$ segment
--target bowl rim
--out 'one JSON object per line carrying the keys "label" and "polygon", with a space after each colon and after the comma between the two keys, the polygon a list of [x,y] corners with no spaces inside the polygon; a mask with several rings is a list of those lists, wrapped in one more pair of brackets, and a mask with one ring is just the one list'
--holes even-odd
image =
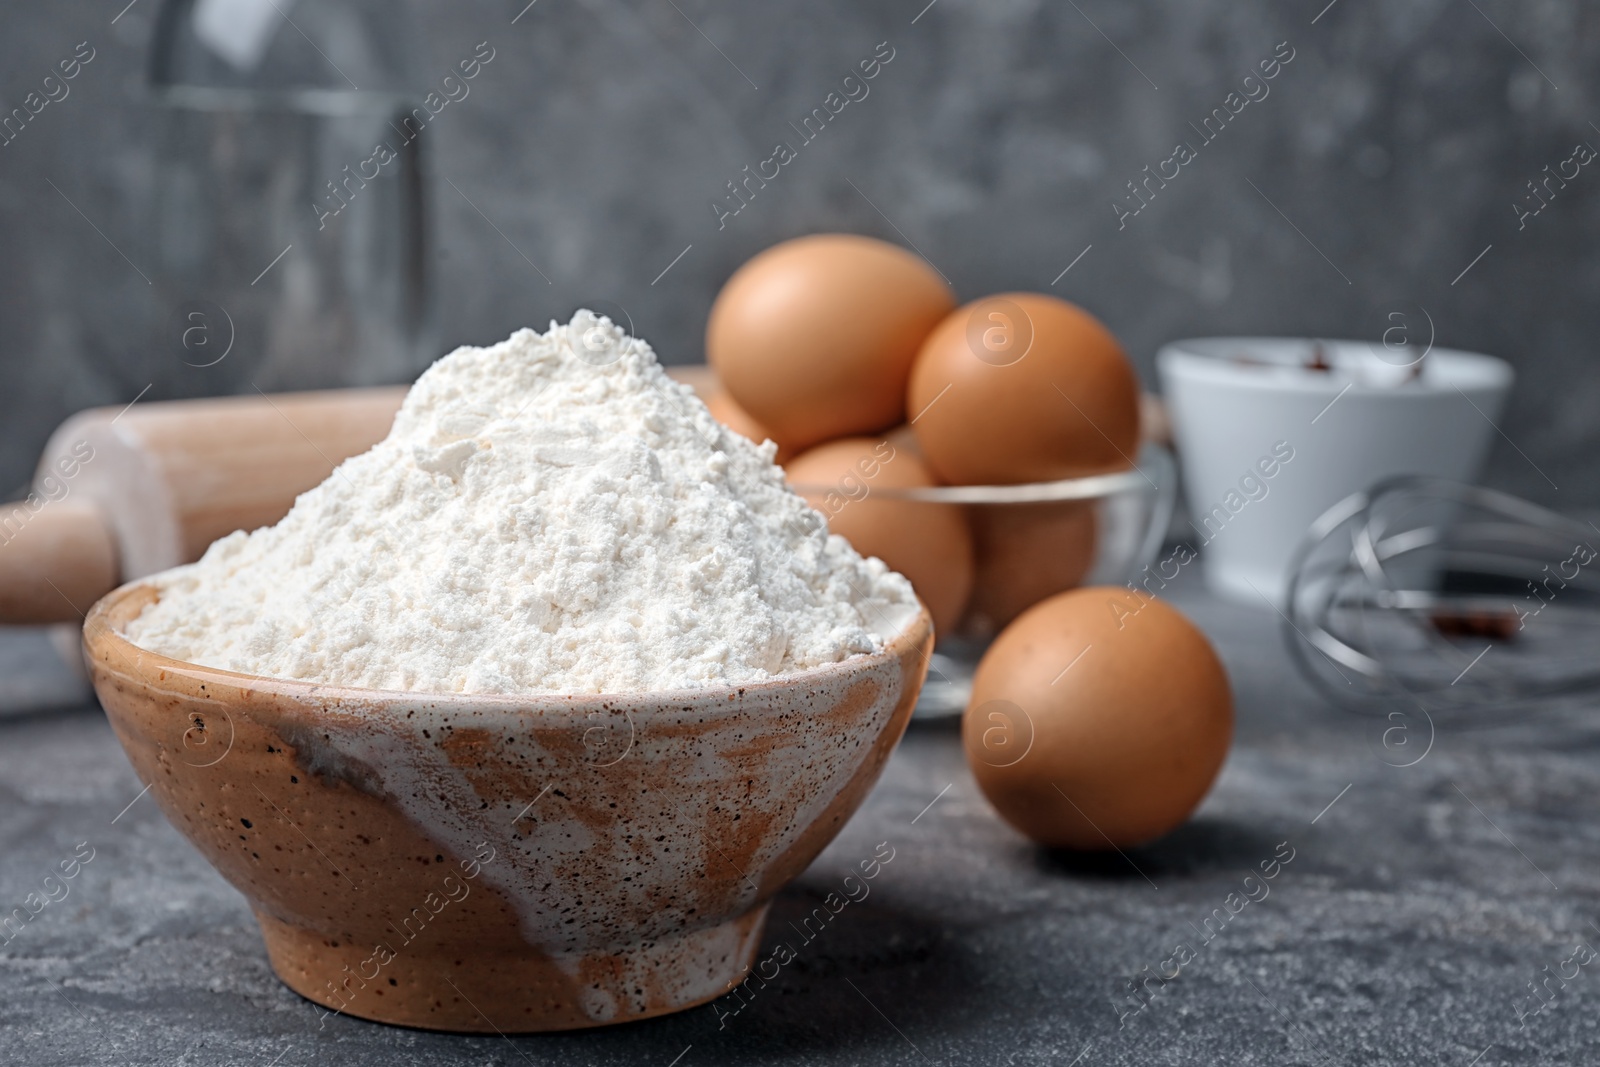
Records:
{"label": "bowl rim", "polygon": [[119,627],[129,619],[130,602],[144,593],[159,596],[158,573],[127,582],[96,601],[84,619],[82,634],[83,650],[92,668],[103,668],[150,688],[159,676],[183,678],[201,688],[214,684],[246,694],[287,698],[303,706],[320,706],[326,711],[455,709],[519,715],[586,716],[598,711],[638,713],[686,711],[737,713],[752,697],[831,684],[888,665],[920,652],[925,660],[930,653],[934,627],[928,609],[918,600],[916,615],[877,652],[862,653],[776,678],[742,684],[726,683],[691,688],[603,693],[452,693],[364,688],[248,674],[176,659],[134,644]]}
{"label": "bowl rim", "polygon": [[[951,504],[1017,504],[1095,500],[1117,496],[1133,491],[1144,492],[1159,491],[1159,486],[1172,478],[1171,453],[1158,442],[1141,441],[1135,464],[1119,470],[1052,481],[1006,485],[964,485],[917,487],[872,487],[862,499],[878,498],[888,500]],[[819,496],[841,489],[840,485],[819,485],[811,483],[789,483],[792,490],[803,495]]]}
{"label": "bowl rim", "polygon": [[1232,387],[1244,391],[1328,395],[1345,391],[1358,395],[1406,400],[1452,394],[1459,390],[1475,396],[1507,391],[1515,382],[1515,370],[1508,360],[1488,354],[1436,345],[1430,346],[1425,354],[1436,368],[1447,368],[1453,379],[1448,381],[1422,379],[1394,386],[1374,385],[1334,373],[1272,373],[1298,370],[1294,365],[1264,358],[1259,364],[1239,362],[1224,349],[1258,347],[1306,347],[1318,342],[1332,348],[1371,348],[1376,342],[1349,339],[1266,335],[1243,335],[1185,338],[1164,343],[1156,354],[1156,366],[1169,393],[1168,381],[1185,380]]}

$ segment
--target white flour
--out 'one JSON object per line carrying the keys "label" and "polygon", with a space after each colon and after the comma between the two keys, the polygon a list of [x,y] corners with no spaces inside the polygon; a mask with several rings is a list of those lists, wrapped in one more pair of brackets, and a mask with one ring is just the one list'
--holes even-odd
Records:
{"label": "white flour", "polygon": [[222,538],[197,563],[160,575],[161,599],[127,627],[134,643],[178,659],[245,673],[371,688],[433,692],[624,692],[755,681],[880,649],[918,610],[909,582],[874,559],[864,560],[784,483],[770,445],[757,446],[718,425],[692,391],[665,376],[648,345],[586,310],[541,336],[526,328],[490,348],[461,347],[431,367],[410,391],[387,438],[303,495],[278,525]]}

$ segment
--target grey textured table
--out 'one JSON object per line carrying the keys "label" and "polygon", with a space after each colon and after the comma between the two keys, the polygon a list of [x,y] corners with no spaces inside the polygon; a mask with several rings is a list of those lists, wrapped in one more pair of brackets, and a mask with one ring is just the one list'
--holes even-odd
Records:
{"label": "grey textured table", "polygon": [[[1190,588],[1176,599],[1214,637],[1234,679],[1240,714],[1237,743],[1216,788],[1190,826],[1130,855],[1086,858],[1040,851],[1002,825],[974,788],[952,728],[914,726],[861,812],[807,873],[778,897],[766,943],[791,942],[798,956],[752,998],[613,1029],[511,1039],[430,1034],[342,1018],[328,1020],[274,979],[245,904],[170,827],[140,787],[98,709],[10,712],[0,724],[0,906],[8,913],[85,840],[95,849],[63,900],[50,904],[0,948],[0,1054],[7,1063],[48,1064],[507,1064],[908,1063],[1058,1064],[1326,1063],[1488,1065],[1600,1061],[1600,959],[1583,965],[1577,944],[1600,945],[1598,736],[1580,706],[1535,722],[1468,731],[1440,725],[1429,749],[1426,723],[1357,720],[1325,709],[1291,671],[1270,612],[1221,604]],[[12,703],[71,699],[35,634],[0,637],[3,694]],[[895,851],[863,901],[849,904],[807,944],[791,926],[883,841]],[[1246,904],[1206,942],[1198,929],[1284,841],[1293,852],[1264,899]],[[1182,941],[1195,956],[1138,1011],[1127,990],[1144,968],[1159,969]],[[1557,994],[1534,1000],[1535,979]]]}

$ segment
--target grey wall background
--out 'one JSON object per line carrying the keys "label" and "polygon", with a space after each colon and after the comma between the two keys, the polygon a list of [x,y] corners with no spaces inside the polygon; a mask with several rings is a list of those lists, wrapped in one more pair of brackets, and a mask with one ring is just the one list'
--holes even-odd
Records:
{"label": "grey wall background", "polygon": [[[758,4],[711,0],[476,0],[416,5],[424,72],[445,73],[480,40],[497,50],[470,95],[430,128],[438,354],[458,343],[484,343],[600,299],[622,306],[667,362],[699,362],[705,315],[720,284],[746,257],[782,238],[819,230],[859,231],[917,247],[952,280],[963,299],[1006,288],[1044,289],[1091,244],[1054,290],[1096,312],[1121,336],[1150,386],[1159,343],[1194,334],[1283,333],[1378,339],[1394,312],[1427,308],[1441,344],[1496,353],[1515,362],[1520,380],[1490,467],[1493,484],[1568,507],[1600,502],[1600,377],[1596,357],[1600,168],[1588,167],[1520,232],[1511,203],[1581,140],[1599,146],[1600,8],[1573,0],[1166,0],[1149,2],[1006,0],[782,0]],[[47,108],[0,156],[0,487],[19,491],[50,428],[81,406],[128,402],[148,383],[148,400],[249,390],[251,352],[217,369],[188,368],[128,324],[163,320],[157,292],[131,267],[150,255],[147,219],[158,195],[159,112],[144,89],[146,52],[158,0],[87,0],[0,8],[0,104],[7,113],[81,40],[98,50],[68,99]],[[759,160],[881,40],[896,53],[870,90],[720,232],[708,203],[743,166]],[[1146,164],[1154,164],[1283,40],[1296,55],[1270,89],[1120,233],[1110,204]],[[416,359],[359,368],[326,351],[260,382],[268,389],[414,377]]]}

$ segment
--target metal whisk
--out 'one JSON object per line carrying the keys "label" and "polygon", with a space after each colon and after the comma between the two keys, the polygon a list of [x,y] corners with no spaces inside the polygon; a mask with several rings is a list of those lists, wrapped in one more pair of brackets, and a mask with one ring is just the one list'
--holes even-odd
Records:
{"label": "metal whisk", "polygon": [[1401,476],[1341,500],[1314,523],[1293,564],[1284,635],[1302,673],[1337,702],[1363,712],[1392,709],[1396,697],[1409,698],[1426,709],[1467,714],[1526,710],[1531,703],[1600,688],[1600,528],[1500,492],[1436,479]]}

